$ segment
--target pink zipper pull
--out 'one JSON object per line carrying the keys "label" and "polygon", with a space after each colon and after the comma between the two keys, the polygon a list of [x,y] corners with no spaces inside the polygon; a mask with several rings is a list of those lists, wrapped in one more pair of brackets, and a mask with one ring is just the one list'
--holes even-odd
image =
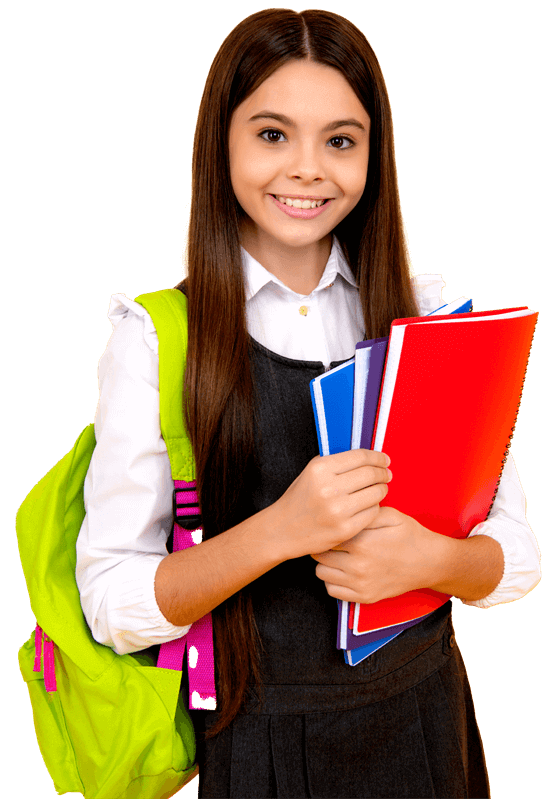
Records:
{"label": "pink zipper pull", "polygon": [[45,689],[48,692],[53,692],[57,691],[57,686],[55,673],[54,644],[52,640],[45,634],[44,639],[44,647],[43,670]]}
{"label": "pink zipper pull", "polygon": [[[57,687],[55,671],[54,648],[54,643],[43,631],[38,624],[35,629],[35,656],[33,672],[41,672],[41,660],[43,660],[43,676],[46,692],[52,692],[57,691]],[[44,636],[44,651],[41,650]]]}
{"label": "pink zipper pull", "polygon": [[35,657],[33,671],[36,672],[41,672],[42,641],[43,631],[37,623],[35,630]]}

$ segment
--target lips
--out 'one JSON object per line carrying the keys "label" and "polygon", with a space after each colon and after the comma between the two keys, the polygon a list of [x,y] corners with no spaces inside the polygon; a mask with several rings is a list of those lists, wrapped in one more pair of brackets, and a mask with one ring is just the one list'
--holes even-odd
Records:
{"label": "lips", "polygon": [[[273,195],[269,194],[274,204],[284,213],[293,218],[300,219],[312,219],[324,212],[330,205],[332,201],[331,199],[325,199],[322,205],[312,208],[299,208],[282,203]],[[304,198],[301,197],[293,199],[312,201],[310,197]],[[283,195],[279,195],[284,199]]]}

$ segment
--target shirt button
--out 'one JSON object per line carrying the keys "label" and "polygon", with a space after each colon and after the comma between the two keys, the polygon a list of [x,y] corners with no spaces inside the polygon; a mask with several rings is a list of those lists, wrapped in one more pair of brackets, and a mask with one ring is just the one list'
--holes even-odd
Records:
{"label": "shirt button", "polygon": [[299,309],[299,314],[305,316],[308,314],[308,306],[302,305]]}

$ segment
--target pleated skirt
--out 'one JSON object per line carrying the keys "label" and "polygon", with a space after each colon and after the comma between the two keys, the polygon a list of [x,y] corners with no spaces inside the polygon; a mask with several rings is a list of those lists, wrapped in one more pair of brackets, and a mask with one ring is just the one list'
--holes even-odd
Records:
{"label": "pleated skirt", "polygon": [[450,615],[444,633],[420,655],[365,685],[327,686],[265,685],[264,701],[257,710],[256,696],[223,732],[205,742],[201,733],[215,721],[215,714],[197,711],[192,713],[197,735],[200,770],[199,797],[233,797],[243,799],[318,797],[398,799],[487,799],[490,795],[484,755],[465,667],[456,644]]}

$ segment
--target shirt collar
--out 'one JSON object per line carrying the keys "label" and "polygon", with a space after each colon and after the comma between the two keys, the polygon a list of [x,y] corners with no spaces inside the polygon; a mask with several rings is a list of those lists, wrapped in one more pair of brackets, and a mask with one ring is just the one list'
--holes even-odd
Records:
{"label": "shirt collar", "polygon": [[[274,283],[287,292],[295,293],[278,278],[266,269],[241,246],[241,251],[246,291],[246,301],[252,299],[262,288],[270,283]],[[339,273],[351,286],[358,287],[355,278],[345,258],[340,243],[334,235],[331,251],[323,273],[319,283],[312,293],[316,292],[333,283]]]}

